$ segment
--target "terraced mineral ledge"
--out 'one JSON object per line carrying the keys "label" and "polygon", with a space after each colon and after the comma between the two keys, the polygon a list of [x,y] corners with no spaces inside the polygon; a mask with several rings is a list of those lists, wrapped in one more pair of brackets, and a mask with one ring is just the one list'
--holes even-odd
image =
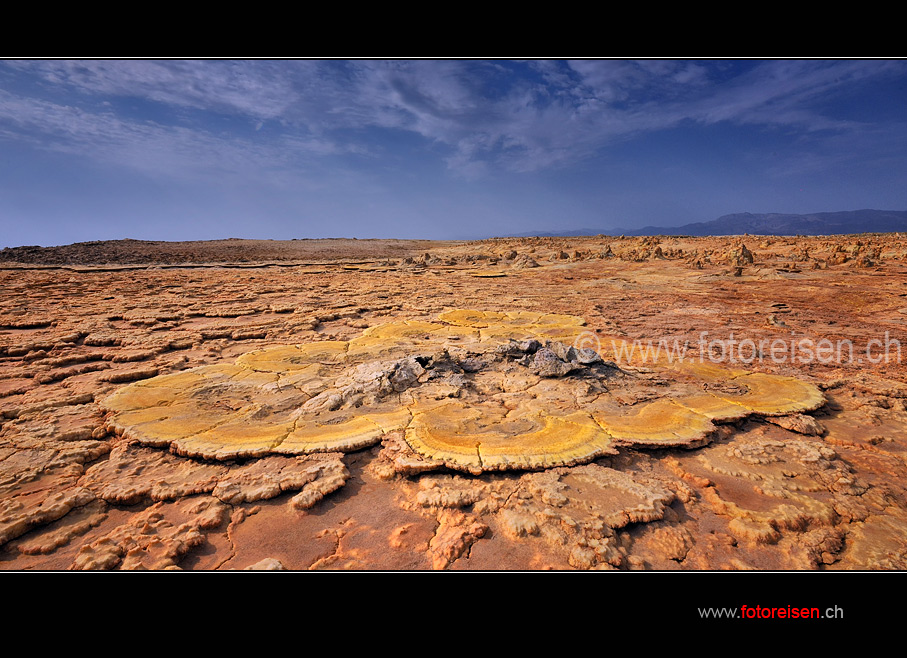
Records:
{"label": "terraced mineral ledge", "polygon": [[[631,414],[618,410],[603,381],[618,387],[627,374],[588,349],[580,351],[558,342],[538,340],[551,336],[575,338],[585,321],[575,316],[521,312],[511,313],[453,309],[440,314],[439,323],[387,323],[367,330],[362,338],[274,347],[241,355],[233,364],[211,365],[131,383],[100,402],[101,408],[112,413],[107,428],[144,446],[168,447],[176,454],[204,459],[229,460],[276,454],[304,455],[321,452],[358,450],[377,444],[388,432],[403,431],[405,443],[422,457],[476,474],[489,470],[532,469],[571,465],[616,453],[615,445],[684,446],[704,444],[716,429],[712,418],[741,418],[751,414],[776,415],[815,410],[825,399],[815,386],[786,377],[757,373],[744,375],[729,373],[726,380],[744,384],[749,392],[739,395],[683,394],[689,386],[637,406]],[[584,380],[604,390],[577,403],[569,387]],[[524,400],[515,402],[513,392],[519,391]],[[459,346],[451,355],[450,340]]]}
{"label": "terraced mineral ledge", "polygon": [[674,335],[675,346],[732,334],[755,341],[848,338],[866,344],[884,327],[889,341],[905,340],[903,302],[907,254],[895,238],[865,237],[843,251],[835,240],[764,238],[753,251],[730,239],[528,239],[412,246],[425,251],[389,258],[388,245],[356,246],[356,259],[272,261],[241,269],[195,262],[165,269],[60,265],[50,269],[6,265],[0,315],[0,569],[903,569],[907,564],[906,401],[900,361],[860,359],[859,349],[834,362],[712,358],[697,347],[686,353],[634,351],[645,336]]}

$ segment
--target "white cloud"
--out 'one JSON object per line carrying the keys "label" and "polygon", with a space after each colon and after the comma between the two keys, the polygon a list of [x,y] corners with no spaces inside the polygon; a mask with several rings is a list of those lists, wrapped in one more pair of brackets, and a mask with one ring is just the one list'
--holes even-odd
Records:
{"label": "white cloud", "polygon": [[222,180],[223,176],[274,181],[282,172],[314,170],[317,157],[338,154],[338,147],[331,142],[312,136],[281,135],[268,141],[217,135],[199,128],[124,120],[111,111],[90,112],[77,107],[28,98],[22,98],[0,91],[0,138],[27,142],[42,150],[80,156],[108,165],[123,166],[154,176],[182,180]]}
{"label": "white cloud", "polygon": [[[233,112],[259,119],[279,118],[296,99],[296,88],[279,62],[264,61],[140,60],[37,60],[39,61],[8,62],[10,66],[32,73],[48,82],[90,94],[138,98],[200,110]],[[316,63],[296,62],[293,67],[297,74],[303,74]]]}
{"label": "white cloud", "polygon": [[[246,171],[255,166],[291,166],[300,157],[314,158],[341,153],[373,154],[372,131],[403,130],[448,148],[445,160],[451,169],[474,177],[490,167],[527,172],[580,161],[614,141],[648,131],[669,129],[683,122],[787,126],[811,130],[852,130],[856,125],[824,114],[823,99],[851,85],[904,72],[904,62],[851,61],[779,61],[735,63],[676,60],[497,61],[292,61],[50,60],[2,63],[8,68],[38,78],[44,97],[30,97],[7,92],[0,96],[0,129],[7,139],[41,139],[45,148],[75,150],[135,166]],[[161,107],[197,111],[195,115],[140,121],[115,112],[114,98],[156,103]],[[245,119],[253,136],[219,131],[204,121],[209,112]]]}

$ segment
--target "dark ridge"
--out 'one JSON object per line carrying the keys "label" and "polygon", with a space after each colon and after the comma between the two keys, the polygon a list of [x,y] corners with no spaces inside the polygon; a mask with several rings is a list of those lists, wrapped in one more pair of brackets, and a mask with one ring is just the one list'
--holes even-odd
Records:
{"label": "dark ridge", "polygon": [[585,229],[557,232],[539,232],[523,234],[527,236],[564,237],[585,235],[638,236],[668,235],[673,236],[723,236],[748,234],[753,235],[808,236],[846,235],[868,233],[884,233],[907,232],[907,211],[893,211],[865,209],[861,210],[804,214],[766,213],[740,213],[725,215],[714,220],[671,227],[648,226],[636,229],[626,228],[607,228]]}

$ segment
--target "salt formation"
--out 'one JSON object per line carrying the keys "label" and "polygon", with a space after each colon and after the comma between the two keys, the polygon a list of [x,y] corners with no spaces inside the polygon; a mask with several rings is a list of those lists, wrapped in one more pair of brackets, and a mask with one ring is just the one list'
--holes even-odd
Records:
{"label": "salt formation", "polygon": [[[633,376],[591,350],[567,346],[584,332],[582,318],[567,315],[454,309],[441,313],[437,322],[403,321],[368,328],[359,338],[266,348],[241,355],[233,364],[210,365],[131,383],[103,401],[110,429],[139,444],[168,448],[179,455],[216,460],[353,451],[374,445],[390,434],[400,432],[411,451],[432,463],[477,474],[488,470],[522,470],[574,465],[616,453],[619,445],[658,447],[703,445],[716,429],[715,423],[752,415],[783,415],[816,409],[825,399],[814,386],[791,378],[721,369],[672,366],[682,376],[658,398],[625,408],[610,391],[634,388]],[[701,392],[701,383],[734,382],[736,392]]]}

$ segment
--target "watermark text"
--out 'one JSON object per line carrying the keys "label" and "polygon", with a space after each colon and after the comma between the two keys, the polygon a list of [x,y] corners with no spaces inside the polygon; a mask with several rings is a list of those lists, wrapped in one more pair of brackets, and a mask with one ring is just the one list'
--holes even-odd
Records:
{"label": "watermark text", "polygon": [[601,340],[595,332],[589,331],[579,335],[573,344],[576,349],[591,349],[600,354],[609,354],[616,363],[643,362],[683,362],[696,361],[703,363],[750,365],[756,363],[789,364],[878,364],[901,363],[902,347],[899,340],[891,337],[889,332],[860,344],[846,338],[840,339],[799,337],[787,338],[753,338],[736,336],[732,333],[726,338],[712,336],[707,332],[701,332],[695,341],[668,338],[626,341],[614,339]]}

